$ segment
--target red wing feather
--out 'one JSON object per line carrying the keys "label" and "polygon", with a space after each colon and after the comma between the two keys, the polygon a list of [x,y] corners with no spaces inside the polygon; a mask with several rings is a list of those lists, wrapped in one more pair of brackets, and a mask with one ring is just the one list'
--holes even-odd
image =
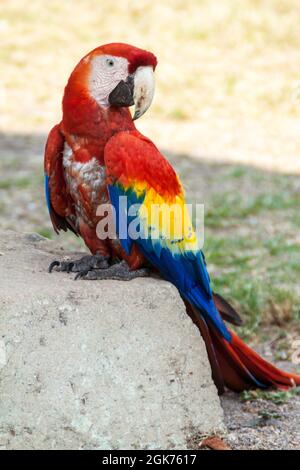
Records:
{"label": "red wing feather", "polygon": [[62,162],[65,138],[60,131],[59,125],[56,125],[50,132],[46,144],[44,160],[44,166],[46,178],[46,195],[50,216],[55,232],[57,233],[61,230],[67,231],[69,229],[77,234],[76,229],[70,221],[69,216],[73,214],[73,206],[72,201],[67,191]]}

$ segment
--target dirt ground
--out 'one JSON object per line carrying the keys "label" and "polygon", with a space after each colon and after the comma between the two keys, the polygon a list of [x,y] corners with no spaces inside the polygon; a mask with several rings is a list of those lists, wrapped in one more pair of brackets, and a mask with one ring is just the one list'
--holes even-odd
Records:
{"label": "dirt ground", "polygon": [[300,436],[299,422],[300,418],[300,397],[294,397],[279,405],[262,399],[257,399],[252,402],[244,402],[233,393],[228,392],[221,400],[224,411],[226,424],[228,429],[228,433],[225,439],[232,449],[247,450],[260,450],[264,449],[275,450],[299,450]]}

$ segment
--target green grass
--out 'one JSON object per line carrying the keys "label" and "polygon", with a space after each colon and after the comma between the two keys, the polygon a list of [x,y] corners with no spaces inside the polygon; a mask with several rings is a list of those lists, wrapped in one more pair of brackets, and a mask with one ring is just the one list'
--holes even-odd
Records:
{"label": "green grass", "polygon": [[[245,338],[259,332],[261,324],[281,322],[299,329],[300,311],[300,295],[298,284],[300,269],[300,245],[298,241],[300,197],[297,177],[267,175],[259,171],[237,166],[227,171],[226,178],[221,174],[220,181],[224,182],[227,177],[231,191],[227,189],[228,185],[220,185],[218,191],[209,196],[205,214],[205,241],[204,250],[209,270],[213,269],[212,283],[215,290],[229,299],[241,314],[245,322],[239,331]],[[241,190],[235,188],[240,185]]]}
{"label": "green grass", "polygon": [[244,219],[250,216],[254,216],[260,214],[265,211],[275,211],[292,209],[296,207],[300,207],[300,192],[297,194],[291,194],[287,192],[278,194],[274,193],[264,193],[244,199],[239,195],[231,192],[216,194],[209,202],[208,209],[205,217],[206,225],[212,227],[219,226],[230,219],[234,224],[237,219]]}
{"label": "green grass", "polygon": [[[247,237],[235,237],[231,236],[223,237],[207,235],[207,242],[205,246],[205,252],[208,268],[212,263],[217,274],[212,277],[213,289],[228,298],[241,314],[245,322],[244,326],[240,331],[243,336],[248,337],[257,332],[262,321],[269,317],[270,310],[275,304],[280,316],[296,324],[300,317],[300,298],[296,291],[300,269],[299,257],[300,250],[298,245],[294,246],[295,251],[282,242],[279,249],[273,250],[279,240],[275,239],[268,240],[267,244],[272,246],[271,256],[268,256],[268,248],[266,251],[264,244]],[[294,258],[296,252],[299,259]]]}
{"label": "green grass", "polygon": [[54,231],[50,229],[43,227],[36,230],[36,232],[40,235],[44,237],[49,239],[53,239],[54,237]]}
{"label": "green grass", "polygon": [[24,189],[30,187],[32,184],[32,179],[29,177],[18,177],[14,178],[1,178],[0,181],[0,190],[17,189]]}
{"label": "green grass", "polygon": [[253,401],[257,399],[262,399],[268,401],[272,401],[275,405],[280,405],[288,402],[290,398],[300,395],[300,391],[299,388],[295,388],[288,391],[268,391],[256,390],[246,391],[242,392],[241,397],[242,401]]}

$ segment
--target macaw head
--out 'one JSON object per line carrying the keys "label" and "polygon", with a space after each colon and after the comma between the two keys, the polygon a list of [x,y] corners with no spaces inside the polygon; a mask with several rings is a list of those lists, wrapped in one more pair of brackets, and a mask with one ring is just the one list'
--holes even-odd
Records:
{"label": "macaw head", "polygon": [[82,93],[87,94],[96,101],[98,105],[104,108],[113,107],[127,107],[135,105],[135,109],[133,119],[141,117],[148,109],[152,101],[154,93],[154,71],[157,63],[157,59],[152,53],[127,44],[119,43],[113,43],[101,46],[88,53],[78,64],[71,75],[67,86],[65,92],[71,94]]}

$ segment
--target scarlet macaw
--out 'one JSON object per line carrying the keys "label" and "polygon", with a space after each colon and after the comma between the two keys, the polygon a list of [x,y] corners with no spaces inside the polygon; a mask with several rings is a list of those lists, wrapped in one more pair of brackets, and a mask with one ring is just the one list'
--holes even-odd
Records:
{"label": "scarlet macaw", "polygon": [[[160,226],[153,227],[159,232],[159,238],[152,238],[150,228],[154,221],[146,217],[144,211],[153,204],[171,206],[174,202],[184,207],[184,193],[179,179],[171,165],[161,154],[152,142],[137,130],[133,121],[144,113],[151,104],[154,91],[154,72],[158,59],[151,53],[126,44],[112,43],[94,49],[81,60],[72,72],[64,92],[62,121],[50,131],[45,149],[45,181],[46,197],[51,219],[56,232],[70,230],[82,237],[92,254],[76,261],[51,263],[49,270],[78,272],[77,276],[86,279],[129,279],[147,274],[146,265],[152,266],[166,279],[176,286],[185,302],[188,312],[199,328],[205,341],[212,368],[213,376],[221,394],[225,386],[237,391],[255,387],[265,388],[271,386],[284,389],[300,383],[300,377],[277,369],[254,352],[233,332],[228,329],[223,319],[239,324],[239,316],[223,298],[212,291],[203,253],[198,247],[196,235],[189,221],[189,234],[179,239],[172,231],[168,238],[164,237]],[[124,239],[99,239],[95,230],[100,217],[96,214],[98,205],[110,202],[118,213],[120,196],[127,196],[128,205],[141,204],[138,214],[140,230],[146,236],[134,239],[129,235]],[[126,209],[123,214],[119,214],[129,226],[129,219]],[[135,103],[135,113],[133,119],[128,108]],[[109,263],[113,259],[122,259],[120,263]]]}

